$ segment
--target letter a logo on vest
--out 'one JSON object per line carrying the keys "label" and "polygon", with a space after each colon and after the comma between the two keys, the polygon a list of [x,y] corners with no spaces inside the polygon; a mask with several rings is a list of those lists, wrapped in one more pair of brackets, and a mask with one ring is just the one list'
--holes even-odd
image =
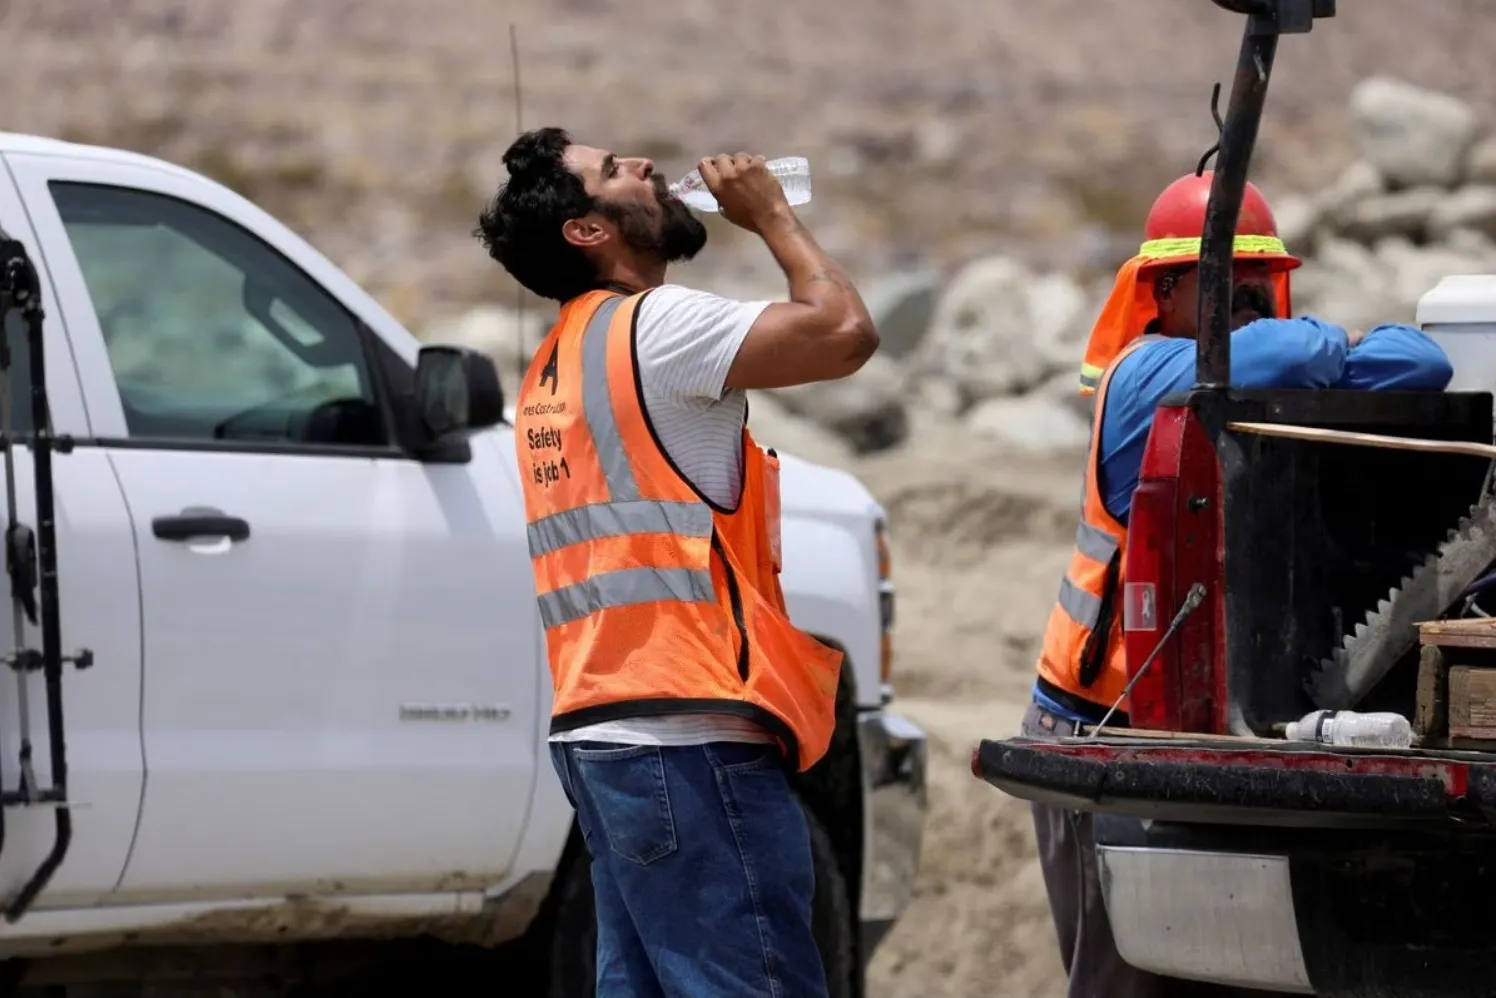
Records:
{"label": "letter a logo on vest", "polygon": [[559,342],[553,348],[540,374],[538,386],[543,388],[549,380],[550,386],[550,394],[555,395],[558,385],[558,362]]}

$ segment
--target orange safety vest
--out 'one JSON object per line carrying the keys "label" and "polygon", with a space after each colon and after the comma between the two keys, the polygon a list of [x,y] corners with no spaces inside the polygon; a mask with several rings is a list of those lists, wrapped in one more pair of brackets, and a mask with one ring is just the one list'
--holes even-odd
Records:
{"label": "orange safety vest", "polygon": [[1099,380],[1093,410],[1091,439],[1084,478],[1081,518],[1071,559],[1045,632],[1037,672],[1050,687],[1106,710],[1120,697],[1127,683],[1125,645],[1121,638],[1121,619],[1116,600],[1122,588],[1122,567],[1128,529],[1106,510],[1097,475],[1105,400],[1110,380],[1125,356],[1156,337],[1151,335],[1135,338],[1118,352]]}
{"label": "orange safety vest", "polygon": [[621,718],[716,712],[762,723],[803,772],[826,753],[835,724],[834,704],[843,655],[798,630],[789,620],[780,584],[778,458],[758,446],[745,426],[742,435],[742,496],[735,511],[715,507],[681,475],[659,443],[642,399],[634,348],[635,321],[644,293],[627,297],[600,289],[567,301],[524,377],[517,402],[516,446],[527,516],[529,546],[555,692],[552,733]]}

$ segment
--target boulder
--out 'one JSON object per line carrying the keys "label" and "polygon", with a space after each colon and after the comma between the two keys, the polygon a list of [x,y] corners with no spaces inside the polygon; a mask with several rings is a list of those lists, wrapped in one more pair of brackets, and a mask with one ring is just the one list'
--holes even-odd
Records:
{"label": "boulder", "polygon": [[1365,243],[1370,243],[1387,236],[1420,237],[1426,229],[1431,215],[1446,195],[1440,188],[1423,186],[1371,197],[1356,202],[1341,213],[1338,228],[1344,236]]}
{"label": "boulder", "polygon": [[1044,454],[1068,451],[1082,451],[1089,446],[1090,430],[1088,420],[1075,412],[1073,407],[1048,394],[1035,392],[1023,396],[991,399],[981,402],[966,415],[966,423],[975,432],[1025,451]]}
{"label": "boulder", "polygon": [[1418,301],[1444,277],[1453,274],[1478,273],[1483,267],[1484,262],[1446,246],[1417,247],[1407,243],[1389,243],[1378,248],[1377,256],[1389,278],[1381,288],[1384,309],[1377,321],[1408,323],[1413,322]]}
{"label": "boulder", "polygon": [[758,443],[762,446],[815,463],[847,470],[855,463],[851,448],[833,432],[791,412],[769,392],[750,392],[748,425]]}
{"label": "boulder", "polygon": [[1459,228],[1447,234],[1444,243],[1449,249],[1469,258],[1482,261],[1486,269],[1496,268],[1496,238],[1483,232],[1464,228]]}
{"label": "boulder", "polygon": [[868,282],[861,290],[880,337],[879,355],[895,359],[905,358],[916,350],[930,326],[940,290],[940,277],[934,270],[907,274],[898,274]]}
{"label": "boulder", "polygon": [[1077,370],[1063,371],[1054,375],[1031,394],[1049,399],[1070,410],[1089,425],[1094,403],[1094,396],[1081,394]]}
{"label": "boulder", "polygon": [[1476,143],[1468,155],[1465,166],[1464,179],[1468,184],[1496,184],[1496,137],[1490,137]]}
{"label": "boulder", "polygon": [[1471,230],[1490,235],[1496,235],[1496,184],[1465,186],[1443,197],[1430,213],[1428,221],[1428,234],[1432,239],[1445,240],[1456,230]]}
{"label": "boulder", "polygon": [[[1292,276],[1295,314],[1310,315],[1349,327],[1366,328],[1386,320],[1382,317],[1395,307],[1386,291],[1391,281],[1385,263],[1367,247],[1345,239],[1332,237],[1324,240],[1318,253]],[[1384,252],[1389,252],[1390,241],[1383,241]]]}
{"label": "boulder", "polygon": [[1349,103],[1352,130],[1364,158],[1377,167],[1393,187],[1435,186],[1450,187],[1459,182],[1465,170],[1467,156],[1477,136],[1477,117],[1472,107],[1460,99],[1385,76],[1375,76],[1362,80],[1351,92]]}
{"label": "boulder", "polygon": [[1076,322],[1087,322],[1085,296],[1071,279],[1062,275],[1037,276],[1017,260],[999,256],[974,261],[959,272],[941,295],[925,339],[913,360],[918,374],[943,379],[961,391],[964,408],[984,399],[1020,393],[1044,381],[1071,351],[1064,344],[1073,340]]}
{"label": "boulder", "polygon": [[1312,252],[1326,217],[1324,205],[1317,199],[1299,195],[1289,195],[1278,200],[1273,209],[1279,235],[1289,252],[1300,255]]}
{"label": "boulder", "polygon": [[898,364],[881,354],[876,354],[855,374],[845,379],[772,390],[771,396],[790,412],[837,434],[859,455],[895,447],[908,435],[908,417],[905,399],[905,377]]}
{"label": "boulder", "polygon": [[1092,304],[1083,288],[1064,273],[1051,273],[1035,277],[1028,287],[1028,303],[1034,320],[1035,346],[1052,368],[1080,365],[1091,328],[1105,298]]}
{"label": "boulder", "polygon": [[1323,220],[1333,227],[1338,225],[1341,217],[1359,202],[1386,192],[1386,181],[1377,168],[1362,159],[1351,164],[1316,199],[1322,211]]}

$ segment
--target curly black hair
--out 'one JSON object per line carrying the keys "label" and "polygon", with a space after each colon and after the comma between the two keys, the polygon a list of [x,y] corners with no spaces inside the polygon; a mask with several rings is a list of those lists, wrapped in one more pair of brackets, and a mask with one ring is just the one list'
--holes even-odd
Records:
{"label": "curly black hair", "polygon": [[502,158],[510,176],[479,216],[479,224],[473,233],[484,245],[489,255],[527,289],[538,296],[564,302],[591,289],[597,282],[596,268],[581,250],[566,241],[561,230],[565,221],[585,215],[597,207],[595,199],[586,192],[582,179],[565,166],[562,154],[572,142],[567,130],[547,126],[521,135],[507,150]]}

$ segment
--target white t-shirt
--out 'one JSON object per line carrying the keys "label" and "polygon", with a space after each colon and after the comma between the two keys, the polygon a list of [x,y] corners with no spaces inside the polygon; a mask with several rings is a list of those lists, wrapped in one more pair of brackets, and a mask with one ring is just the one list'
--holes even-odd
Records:
{"label": "white t-shirt", "polygon": [[[664,285],[647,294],[640,307],[636,329],[637,360],[646,410],[663,447],[681,473],[714,504],[729,509],[737,506],[741,489],[741,434],[747,403],[745,392],[724,390],[727,374],[748,332],[769,302],[739,302],[675,285]],[[744,719],[712,714],[686,714],[655,718],[635,718],[604,722],[551,736],[552,741],[598,741],[624,744],[693,745],[719,741],[766,742],[774,740],[763,727]]]}

